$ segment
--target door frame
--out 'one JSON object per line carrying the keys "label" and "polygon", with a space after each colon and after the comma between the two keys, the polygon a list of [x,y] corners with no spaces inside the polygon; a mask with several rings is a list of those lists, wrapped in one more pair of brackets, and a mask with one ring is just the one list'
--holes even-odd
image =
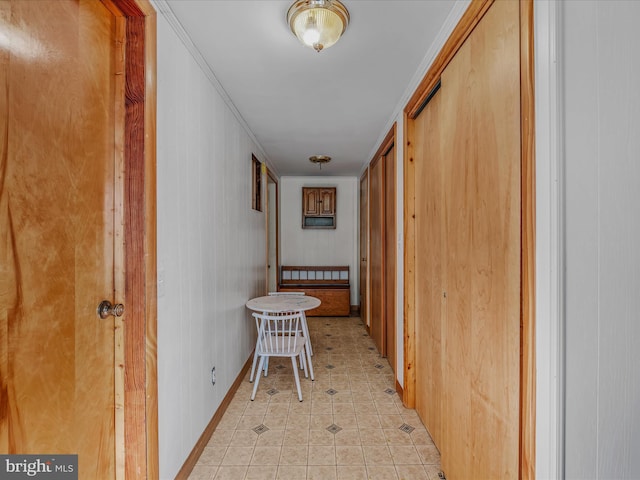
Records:
{"label": "door frame", "polygon": [[[535,371],[535,176],[534,60],[533,49],[534,45],[533,30],[534,8],[532,0],[520,0],[520,66],[521,148],[521,302],[520,377],[519,478],[535,478],[535,400],[536,396]],[[404,232],[405,236],[404,259],[405,270],[404,275],[404,380],[403,403],[410,408],[415,407],[415,304],[415,254],[416,248],[415,225],[415,195],[413,131],[413,120],[425,104],[447,65],[493,3],[493,0],[472,1],[447,40],[404,109]]]}
{"label": "door frame", "polygon": [[[270,169],[266,166],[266,172],[265,193],[264,197],[266,201],[265,209],[266,213],[265,217],[266,227],[266,263],[265,267],[266,271],[266,282],[267,290],[269,290],[270,265],[269,258],[270,258],[271,238],[275,238],[275,257],[276,261],[275,270],[275,276],[276,290],[278,287],[280,278],[279,271],[279,187],[277,178]],[[275,184],[275,212],[271,211],[270,206],[269,183]],[[275,236],[270,231],[271,215],[275,215]]]}
{"label": "door frame", "polygon": [[[359,232],[360,236],[359,241],[359,273],[360,315],[362,321],[369,333],[369,236],[369,167],[367,166],[360,178],[359,183],[359,195],[360,205],[359,203],[360,227]],[[363,184],[366,189],[365,195],[366,197],[364,207],[362,203],[362,196]],[[364,277],[362,274],[364,269]]]}
{"label": "door frame", "polygon": [[[396,138],[397,124],[395,121],[391,128],[387,133],[369,164],[370,170],[376,162],[382,161],[382,205],[386,208],[387,204],[386,161],[386,157],[392,147],[396,145]],[[382,327],[382,336],[381,343],[383,351],[380,352],[382,356],[387,356],[387,345],[389,340],[387,337],[387,321],[386,314],[387,310],[386,299],[389,279],[385,273],[387,260],[386,255],[387,246],[386,237],[384,234],[381,242],[382,248],[382,262],[383,268],[382,277],[382,287],[384,294],[382,304],[383,308]],[[394,195],[397,191],[397,167],[394,170]],[[397,279],[395,276],[392,282],[392,290],[395,297],[396,293]],[[382,211],[383,221],[384,225],[386,221],[386,210]],[[397,370],[397,348],[396,350],[396,359],[393,360]],[[396,324],[394,330],[396,337],[398,329]],[[370,223],[369,224],[369,237],[371,236]],[[397,152],[394,159],[397,163]],[[397,216],[396,218],[396,232],[397,230]],[[370,188],[367,189],[370,197]],[[395,377],[397,378],[397,372],[394,372]],[[395,257],[391,260],[396,261]],[[394,209],[394,217],[396,216]]]}
{"label": "door frame", "polygon": [[157,346],[157,294],[156,171],[156,12],[148,0],[101,0],[115,18],[121,58],[116,61],[124,61],[124,91],[125,105],[118,107],[124,110],[124,144],[115,146],[123,157],[121,172],[123,176],[124,254],[116,266],[116,281],[121,280],[124,284],[124,300],[126,315],[123,331],[116,333],[116,389],[116,419],[115,432],[116,454],[116,478],[159,478],[158,441]]}

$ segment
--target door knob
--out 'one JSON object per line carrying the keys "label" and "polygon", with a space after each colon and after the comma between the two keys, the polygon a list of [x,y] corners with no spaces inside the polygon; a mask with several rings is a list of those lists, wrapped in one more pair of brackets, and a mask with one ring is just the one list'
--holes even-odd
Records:
{"label": "door knob", "polygon": [[110,315],[115,317],[119,317],[123,315],[124,309],[124,305],[118,304],[113,305],[107,300],[103,300],[98,307],[97,312],[101,319],[106,319]]}

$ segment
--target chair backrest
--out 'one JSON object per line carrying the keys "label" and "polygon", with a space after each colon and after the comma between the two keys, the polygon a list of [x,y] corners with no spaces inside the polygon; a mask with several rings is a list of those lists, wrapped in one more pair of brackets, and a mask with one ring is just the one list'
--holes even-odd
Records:
{"label": "chair backrest", "polygon": [[297,292],[299,291],[291,291],[283,292],[279,291],[277,292],[268,292],[268,295],[271,296],[276,296],[295,295],[305,295],[305,292],[303,291]]}
{"label": "chair backrest", "polygon": [[290,312],[286,314],[271,314],[253,313],[258,331],[258,338],[256,346],[258,353],[269,355],[293,355],[299,353],[306,343],[306,339],[301,335],[302,327],[302,312]]}

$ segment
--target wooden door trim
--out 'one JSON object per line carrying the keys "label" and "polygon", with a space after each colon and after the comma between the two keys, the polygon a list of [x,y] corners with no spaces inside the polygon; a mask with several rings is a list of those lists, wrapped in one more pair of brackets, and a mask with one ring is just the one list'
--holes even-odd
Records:
{"label": "wooden door trim", "polygon": [[[387,234],[390,227],[386,222],[390,214],[392,218],[393,233],[392,231],[393,239],[391,245],[385,241],[384,260],[386,271],[389,267],[388,263],[392,261],[392,267],[389,272],[392,276],[385,275],[385,281],[384,285],[386,298],[391,293],[393,301],[392,310],[392,318],[390,319],[385,316],[385,331],[389,326],[389,322],[392,322],[392,339],[386,338],[387,356],[389,358],[389,343],[393,345],[392,352],[394,357],[391,362],[394,372],[394,380],[397,380],[397,371],[398,367],[397,356],[397,310],[398,300],[396,296],[397,290],[397,247],[396,245],[397,233],[397,150],[395,147],[395,140],[396,124],[394,124],[393,131],[393,141],[388,149],[384,152],[385,164],[385,230]],[[388,165],[390,160],[393,162],[393,168],[391,174],[391,186],[387,182],[389,175]],[[389,313],[389,305],[385,305],[385,313]],[[393,209],[389,213],[388,206],[392,204]],[[393,158],[389,159],[389,155],[393,149]],[[392,254],[392,259],[387,256],[390,250]],[[391,202],[389,193],[391,193],[392,200]]]}
{"label": "wooden door trim", "polygon": [[[534,109],[533,0],[520,0],[521,142],[521,331],[519,457],[519,478],[535,478],[535,397],[536,393],[535,376],[535,152]],[[409,408],[415,407],[415,262],[415,173],[413,139],[413,120],[420,111],[426,99],[439,80],[442,72],[492,4],[494,0],[476,0],[470,4],[404,109],[404,133],[405,143],[403,163],[404,167],[404,234],[405,238],[404,265],[404,377],[403,404]]]}
{"label": "wooden door trim", "polygon": [[397,124],[395,121],[393,125],[380,145],[373,157],[370,163],[371,166],[378,159],[386,154],[395,143]]}
{"label": "wooden door trim", "polygon": [[[386,135],[370,162],[369,167],[371,169],[386,156],[386,155],[395,144],[396,138],[397,123],[395,121],[391,128]],[[386,298],[383,294],[382,305],[383,313],[383,322],[381,336],[381,346],[382,350],[380,353],[383,357],[387,357],[387,351],[386,314]],[[385,253],[386,249],[386,239],[384,233],[381,240],[382,250],[382,285],[383,291],[386,295],[387,281],[384,267],[386,263]],[[386,166],[384,161],[382,164],[382,204],[386,205],[386,185],[385,181],[386,175]],[[383,224],[385,219],[385,214],[383,210]],[[370,234],[371,226],[369,222],[369,236]],[[367,193],[370,194],[370,185]],[[394,290],[395,288],[395,277],[394,279]],[[397,327],[393,330],[397,332]],[[369,201],[369,208],[371,206]]]}
{"label": "wooden door trim", "polygon": [[124,158],[123,172],[124,182],[123,202],[124,214],[124,259],[120,274],[124,277],[125,316],[124,331],[120,338],[124,344],[116,347],[121,349],[124,365],[116,365],[116,375],[124,385],[124,400],[115,408],[123,412],[124,425],[116,428],[116,478],[159,478],[158,440],[157,363],[156,215],[156,12],[148,0],[103,0],[104,5],[117,17],[125,21],[118,28],[124,28],[124,143],[122,147]]}
{"label": "wooden door trim", "polygon": [[[361,196],[363,182],[366,182],[367,189],[366,194],[366,232],[364,257],[366,262],[365,269],[365,278],[359,278],[360,296],[360,312],[361,318],[368,333],[370,334],[368,319],[369,313],[369,227],[369,167],[367,166],[360,178],[359,185],[360,193],[359,198],[360,200]],[[360,250],[359,263],[359,274],[362,270],[362,260],[363,252]],[[362,205],[360,205],[359,211],[361,215],[360,222],[361,224],[363,222],[362,213]],[[364,306],[362,293],[364,290]],[[359,246],[363,245],[361,238]],[[360,228],[359,233],[363,232]]]}
{"label": "wooden door trim", "polygon": [[[372,194],[372,183],[374,168],[381,162],[380,166],[381,170],[380,176],[381,180],[380,191],[381,199],[380,204],[384,206],[384,188],[385,166],[380,153],[381,149],[380,147],[369,165],[370,174],[368,188],[369,206],[369,222],[368,226],[369,244],[368,270],[369,274],[369,283],[372,289],[373,278],[371,265],[372,259],[372,251],[371,247],[373,215],[372,214],[372,207],[375,200]],[[385,275],[384,266],[384,261],[385,237],[382,230],[380,233],[381,238],[380,243],[381,265],[380,280],[382,292],[384,292]],[[382,357],[386,357],[386,333],[384,325],[380,325],[380,349],[379,353]],[[369,303],[370,309],[369,314],[370,324],[368,330],[369,335],[373,338],[374,329],[373,326],[373,304],[370,298]],[[386,306],[385,296],[381,294],[380,304],[381,314],[384,322],[384,314]],[[384,211],[378,212],[382,217],[382,225],[384,222]]]}
{"label": "wooden door trim", "polygon": [[422,108],[424,103],[438,82],[443,71],[489,8],[493,4],[494,0],[474,0],[470,4],[425,75],[425,76],[408,102],[404,110],[405,114],[411,119],[415,118]]}
{"label": "wooden door trim", "polygon": [[269,288],[269,250],[270,246],[269,231],[269,224],[272,213],[269,208],[269,193],[268,191],[270,178],[275,185],[275,207],[275,242],[276,264],[274,268],[276,269],[276,290],[280,282],[279,261],[279,203],[278,205],[279,189],[278,180],[271,170],[267,166],[266,173],[268,178],[265,182],[265,189],[267,190],[264,197],[267,199],[265,207],[267,214],[265,219],[266,223],[266,266],[266,279],[267,291]]}
{"label": "wooden door trim", "polygon": [[535,289],[535,169],[535,95],[534,72],[534,16],[532,0],[520,0],[520,46],[521,138],[521,339],[520,386],[520,440],[519,453],[520,479],[535,479],[535,447],[536,431],[535,427],[536,409],[536,355],[535,336],[536,332]]}

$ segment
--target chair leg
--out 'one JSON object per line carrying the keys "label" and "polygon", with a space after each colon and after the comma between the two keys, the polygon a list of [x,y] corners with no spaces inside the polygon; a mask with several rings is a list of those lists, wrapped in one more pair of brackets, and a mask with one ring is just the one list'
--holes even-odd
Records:
{"label": "chair leg", "polygon": [[303,310],[302,315],[302,325],[303,333],[305,337],[308,341],[307,344],[310,355],[313,355],[313,351],[311,345],[309,331],[305,314]]}
{"label": "chair leg", "polygon": [[306,359],[305,357],[306,355],[304,349],[303,350],[300,354],[299,358],[300,360],[302,370],[303,369],[305,376],[305,378],[308,378],[308,371],[306,363]]}
{"label": "chair leg", "polygon": [[256,370],[257,361],[258,359],[257,347],[256,345],[256,349],[254,352],[254,356],[252,364],[252,366],[250,374],[249,382],[252,383],[254,379],[254,377]]}
{"label": "chair leg", "polygon": [[295,357],[291,357],[294,375],[296,384],[299,401],[302,402],[302,398],[300,382],[297,366],[296,358]]}
{"label": "chair leg", "polygon": [[[306,351],[308,369],[309,369],[310,375],[312,382],[314,379],[314,375],[312,363],[310,350],[311,350],[309,341],[308,340],[304,350]],[[305,348],[308,347],[310,348]]]}
{"label": "chair leg", "polygon": [[268,373],[269,359],[269,357],[265,357],[264,362],[263,371],[264,369],[264,377],[267,377]]}
{"label": "chair leg", "polygon": [[[252,401],[256,398],[255,397],[258,387],[260,379],[260,375],[258,374],[255,379],[253,390],[251,397],[251,401]],[[260,359],[258,369],[258,373],[262,370],[265,358],[264,356],[260,356]]]}

